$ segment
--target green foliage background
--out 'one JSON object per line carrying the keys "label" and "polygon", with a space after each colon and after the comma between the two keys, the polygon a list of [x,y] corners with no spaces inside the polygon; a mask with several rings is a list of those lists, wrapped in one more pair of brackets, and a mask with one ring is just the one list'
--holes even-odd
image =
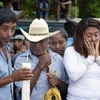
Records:
{"label": "green foliage background", "polygon": [[[21,9],[24,9],[25,10],[27,14],[26,13],[26,17],[30,17],[35,18],[36,17],[35,6],[34,4],[35,0],[21,0]],[[49,15],[50,18],[55,18],[56,11],[55,4],[54,0],[50,0],[50,6],[51,4]],[[74,12],[75,14],[74,9],[74,0],[71,1],[73,1],[72,6],[71,15],[72,19],[74,16]],[[78,18],[78,13],[79,11],[77,6],[76,14],[77,12],[76,16],[77,15]]]}
{"label": "green foliage background", "polygon": [[100,18],[100,0],[78,0],[79,13],[79,17],[83,18],[87,17],[91,17]]}
{"label": "green foliage background", "polygon": [[[72,5],[71,14],[71,18],[75,17],[76,14],[76,17],[84,18],[87,17],[91,17],[100,18],[100,0],[72,0]],[[35,0],[21,0],[21,9],[22,9],[26,11],[26,16],[25,17],[31,18],[35,18],[36,17],[35,6],[34,4]],[[55,2],[54,1],[56,0],[50,0],[51,8],[50,7],[49,17],[51,18],[55,18],[56,10],[55,6]],[[0,1],[0,8],[4,6],[3,5]],[[77,4],[74,2],[77,1]],[[75,9],[76,6],[76,11]]]}

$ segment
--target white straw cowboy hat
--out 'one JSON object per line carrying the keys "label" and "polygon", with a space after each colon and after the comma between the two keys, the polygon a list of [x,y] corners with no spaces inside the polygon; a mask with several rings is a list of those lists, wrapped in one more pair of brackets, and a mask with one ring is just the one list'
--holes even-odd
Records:
{"label": "white straw cowboy hat", "polygon": [[41,18],[42,19],[36,19],[38,18],[34,19],[30,25],[29,29],[29,33],[25,32],[21,27],[20,29],[23,34],[29,41],[33,42],[37,42],[50,37],[59,33],[60,33],[60,31],[56,31],[51,33],[50,34],[48,26],[45,20]]}

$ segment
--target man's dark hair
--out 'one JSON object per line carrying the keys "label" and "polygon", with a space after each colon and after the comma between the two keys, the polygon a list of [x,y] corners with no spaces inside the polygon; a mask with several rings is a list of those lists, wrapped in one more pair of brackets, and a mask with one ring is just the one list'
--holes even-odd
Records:
{"label": "man's dark hair", "polygon": [[17,17],[13,11],[7,8],[1,8],[0,11],[0,25],[4,24],[6,22],[16,22],[17,24]]}
{"label": "man's dark hair", "polygon": [[68,21],[64,23],[64,27],[65,29],[68,33],[69,37],[73,37],[73,35],[77,25],[77,23],[73,21]]}

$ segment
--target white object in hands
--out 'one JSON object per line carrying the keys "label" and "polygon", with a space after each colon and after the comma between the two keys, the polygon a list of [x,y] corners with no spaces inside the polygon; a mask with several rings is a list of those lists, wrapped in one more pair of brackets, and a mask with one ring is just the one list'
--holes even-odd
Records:
{"label": "white object in hands", "polygon": [[[30,100],[30,80],[23,80],[22,85],[22,100]],[[22,63],[22,68],[29,68],[30,70],[31,64],[26,62],[27,63]]]}

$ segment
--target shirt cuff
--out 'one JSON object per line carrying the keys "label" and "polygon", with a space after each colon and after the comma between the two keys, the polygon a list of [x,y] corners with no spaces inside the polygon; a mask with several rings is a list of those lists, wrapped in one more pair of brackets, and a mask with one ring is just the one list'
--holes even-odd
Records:
{"label": "shirt cuff", "polygon": [[100,67],[100,56],[98,56],[95,60]]}
{"label": "shirt cuff", "polygon": [[95,58],[94,56],[90,55],[89,55],[85,61],[84,63],[86,66],[88,70],[93,62],[94,62]]}

